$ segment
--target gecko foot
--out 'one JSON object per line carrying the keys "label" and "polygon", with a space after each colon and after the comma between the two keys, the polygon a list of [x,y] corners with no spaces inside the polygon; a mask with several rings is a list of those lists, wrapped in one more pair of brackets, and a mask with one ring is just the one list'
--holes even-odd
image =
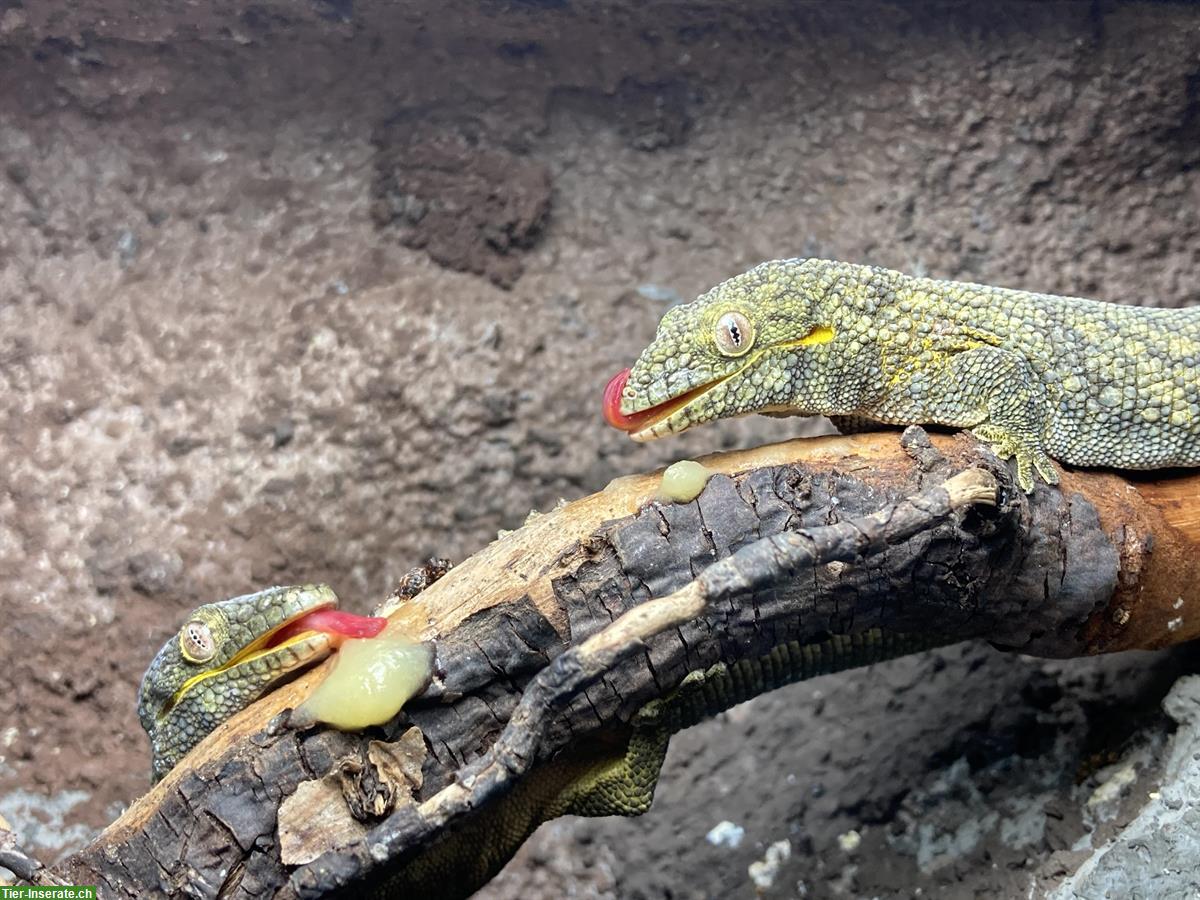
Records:
{"label": "gecko foot", "polygon": [[1020,487],[1026,494],[1032,493],[1035,485],[1034,472],[1046,483],[1052,485],[1059,483],[1059,476],[1049,456],[1037,446],[1032,446],[1007,429],[993,424],[983,424],[971,429],[972,434],[989,445],[995,454],[1002,459],[1015,459],[1017,467],[1017,480]]}

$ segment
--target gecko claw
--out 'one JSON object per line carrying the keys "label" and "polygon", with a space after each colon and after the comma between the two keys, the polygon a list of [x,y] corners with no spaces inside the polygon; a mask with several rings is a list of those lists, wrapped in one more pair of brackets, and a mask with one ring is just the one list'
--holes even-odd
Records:
{"label": "gecko claw", "polygon": [[1031,494],[1035,487],[1034,472],[1046,483],[1052,485],[1058,484],[1060,479],[1058,473],[1049,457],[1039,448],[1030,446],[1005,428],[991,424],[984,424],[971,429],[971,433],[980,440],[988,444],[997,457],[1006,460],[1014,458],[1017,470],[1016,476],[1018,484],[1024,493]]}

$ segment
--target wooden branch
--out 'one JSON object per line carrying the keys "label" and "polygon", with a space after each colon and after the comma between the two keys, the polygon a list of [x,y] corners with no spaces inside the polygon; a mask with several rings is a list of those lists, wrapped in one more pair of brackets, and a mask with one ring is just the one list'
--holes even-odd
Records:
{"label": "wooden branch", "polygon": [[474,810],[499,798],[518,779],[528,775],[538,760],[552,719],[588,688],[610,673],[620,661],[644,649],[652,638],[714,611],[714,604],[777,585],[794,577],[810,577],[814,568],[836,562],[851,562],[899,543],[946,520],[952,512],[974,502],[994,504],[998,484],[993,475],[980,469],[970,469],[917,497],[893,503],[875,514],[834,524],[763,537],[713,564],[681,589],[629,609],[601,631],[560,654],[533,679],[501,735],[482,757],[463,768],[449,785],[414,809],[402,807],[369,833],[338,848],[335,857],[326,856],[296,873],[291,882],[300,896],[320,896],[371,874],[383,859],[390,860],[419,851]]}
{"label": "wooden branch", "polygon": [[[762,655],[777,643],[878,627],[921,634],[935,628],[950,639],[984,638],[1024,652],[1060,656],[1171,644],[1200,633],[1191,585],[1196,583],[1200,476],[1130,481],[1106,473],[1064,472],[1062,490],[1039,489],[1031,498],[1014,491],[1008,470],[967,437],[935,437],[911,428],[900,451],[895,432],[791,442],[704,459],[718,474],[689,505],[645,505],[658,486],[654,474],[622,479],[604,491],[542,516],[475,555],[391,616],[437,644],[439,673],[430,689],[392,724],[368,734],[289,731],[279,725],[323,674],[324,666],[269,695],[221,727],[91,844],[46,874],[79,883],[98,883],[107,897],[133,897],[184,892],[196,896],[320,895],[426,840],[472,804],[468,779],[498,760],[524,726],[527,741],[500,769],[511,773],[627,720],[635,710],[676,686],[688,671]],[[832,525],[871,515],[963,468],[991,470],[1000,486],[996,508],[949,519],[868,557],[856,558],[869,542],[797,579],[722,583],[712,563],[763,537]],[[323,855],[284,856],[278,827],[281,803],[332,776],[354,801],[336,819]],[[554,701],[534,729],[513,712],[530,707],[549,681],[574,672],[583,673],[560,697],[576,697],[564,710]],[[381,758],[407,773],[412,799],[399,790],[380,800]],[[814,547],[801,538],[776,544],[807,553]],[[654,605],[690,584],[680,602]],[[511,786],[514,777],[502,777],[496,792]]]}
{"label": "wooden branch", "polygon": [[[46,878],[42,864],[26,853],[18,846],[17,837],[6,820],[0,815],[0,867],[6,868],[25,882],[41,884],[54,883]],[[1,878],[0,885],[7,884]]]}

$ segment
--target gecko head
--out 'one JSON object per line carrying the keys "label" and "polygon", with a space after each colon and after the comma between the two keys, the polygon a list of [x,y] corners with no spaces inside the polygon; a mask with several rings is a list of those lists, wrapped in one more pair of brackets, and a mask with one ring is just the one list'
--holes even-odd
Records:
{"label": "gecko head", "polygon": [[376,635],[387,620],[352,615],[338,611],[336,593],[324,584],[274,588],[201,606],[191,613],[182,628],[163,645],[145,673],[138,692],[138,716],[151,741],[154,780],[158,780],[214,727],[290,676],[323,659],[346,637]]}
{"label": "gecko head", "polygon": [[821,323],[813,300],[815,281],[806,260],[783,260],[764,263],[709,290],[692,303],[673,308],[664,315],[654,339],[631,368],[611,379],[605,393],[604,408],[607,421],[640,442],[684,430],[707,421],[757,412],[794,411],[795,382],[814,361],[814,354],[828,353],[835,332],[829,325]]}

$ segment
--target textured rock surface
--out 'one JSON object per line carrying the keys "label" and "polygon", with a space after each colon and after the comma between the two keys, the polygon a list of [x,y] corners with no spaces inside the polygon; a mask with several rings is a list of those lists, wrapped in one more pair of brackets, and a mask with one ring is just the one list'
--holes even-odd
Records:
{"label": "textured rock surface", "polygon": [[1134,820],[1098,849],[1095,855],[1050,895],[1051,900],[1083,900],[1094,897],[1128,897],[1187,898],[1200,893],[1200,875],[1195,864],[1200,855],[1200,676],[1180,678],[1163,701],[1163,710],[1178,727],[1168,746],[1161,785]]}
{"label": "textured rock surface", "polygon": [[[68,4],[0,4],[0,611],[0,811],[51,853],[80,837],[63,823],[97,827],[147,785],[148,753],[133,712],[137,681],[154,650],[195,604],[276,581],[329,580],[357,611],[384,595],[409,566],[432,554],[462,558],[536,508],[598,488],[613,476],[717,448],[795,433],[797,422],[758,419],[723,423],[657,446],[637,447],[600,421],[602,384],[646,342],[665,307],[767,257],[824,255],[991,283],[1165,305],[1194,302],[1200,261],[1200,11],[1185,4],[884,4],[609,4],[602,15],[581,3],[214,3],[157,12],[123,1]],[[488,895],[752,896],[747,866],[785,837],[792,845],[768,895],[853,895],[958,897],[1048,883],[1078,865],[1088,785],[1073,787],[1079,759],[1127,738],[1111,721],[1154,707],[1186,657],[1044,664],[971,647],[806,685],[755,702],[676,740],[655,813],[637,822],[561,822],[543,831]],[[380,186],[405,121],[465,138],[487,171],[512,158],[514,185],[493,221],[473,207],[461,260],[377,221]],[[747,829],[736,851],[702,839],[723,818]],[[1143,767],[1125,802],[1143,797],[1154,775]],[[548,213],[537,219],[539,172],[549,179]],[[862,840],[852,853],[837,838],[854,828]]]}

